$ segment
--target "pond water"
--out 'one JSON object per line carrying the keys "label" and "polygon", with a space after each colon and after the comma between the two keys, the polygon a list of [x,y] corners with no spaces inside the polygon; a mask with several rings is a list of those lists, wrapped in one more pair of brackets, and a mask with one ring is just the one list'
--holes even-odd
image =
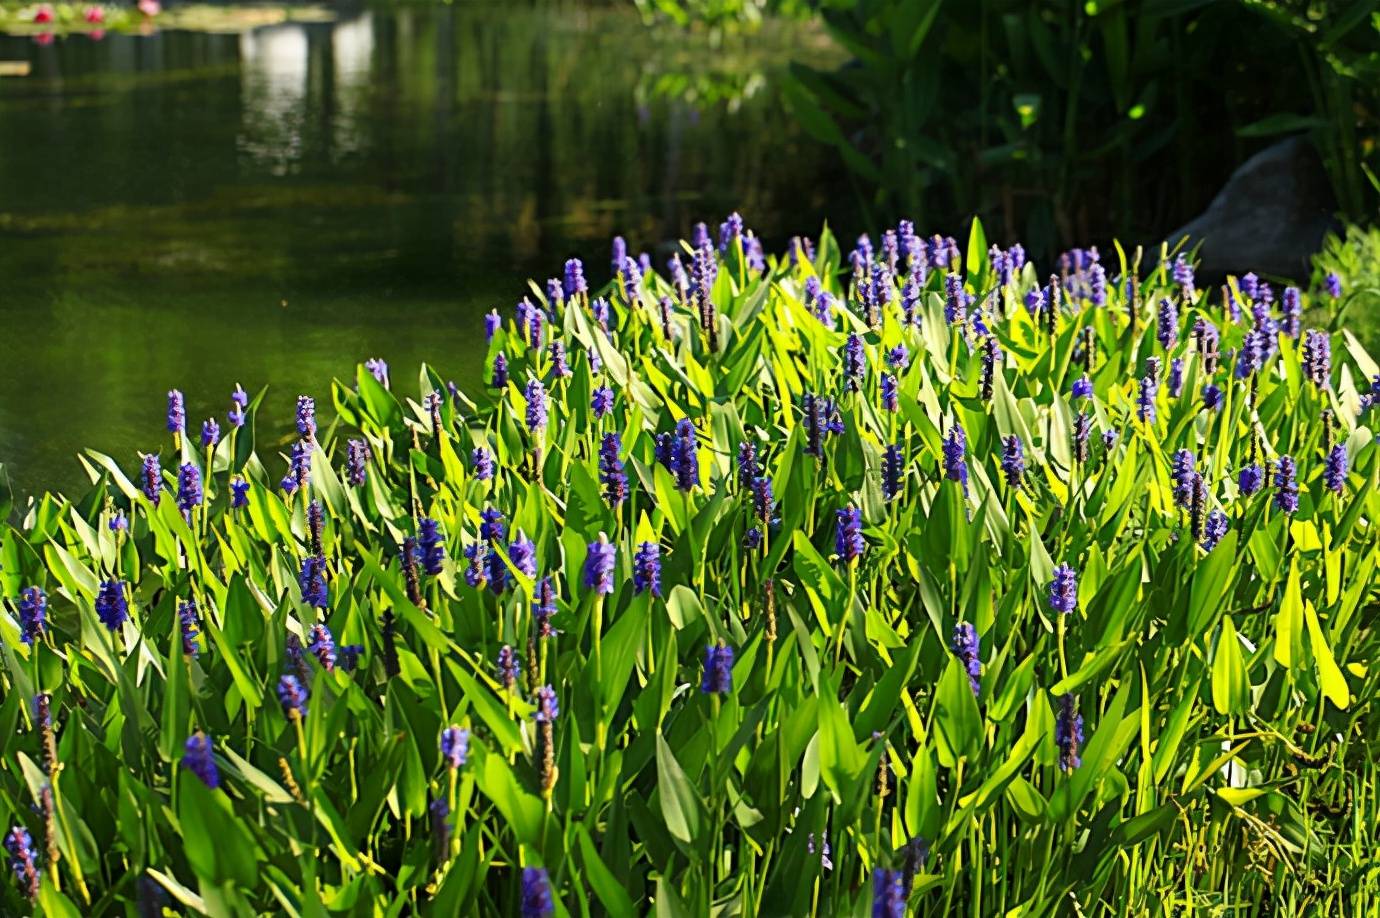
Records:
{"label": "pond water", "polygon": [[623,7],[506,3],[354,10],[329,23],[287,24],[241,34],[164,33],[60,38],[51,44],[0,36],[0,61],[28,61],[30,76],[0,79],[0,458],[17,492],[81,488],[85,478],[74,455],[88,445],[133,465],[137,452],[164,445],[165,391],[176,386],[187,394],[189,426],[225,413],[234,384],[271,387],[266,410],[283,420],[283,442],[299,392],[329,405],[329,382],[369,356],[386,358],[403,393],[415,394],[416,367],[425,359],[463,386],[477,383],[482,351],[479,315],[490,308],[511,309],[529,276],[548,277],[570,254],[584,257],[592,283],[607,278],[608,237],[622,231],[637,252],[739,208],[768,240],[810,231],[851,197],[829,154],[790,123],[772,79],[789,55],[832,53],[822,38],[797,26],[769,25],[760,35],[733,43],[646,27]]}

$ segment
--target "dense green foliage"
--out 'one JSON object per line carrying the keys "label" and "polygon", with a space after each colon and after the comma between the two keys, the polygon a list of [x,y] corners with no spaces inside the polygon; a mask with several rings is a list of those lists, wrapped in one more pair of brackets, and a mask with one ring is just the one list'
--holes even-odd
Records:
{"label": "dense green foliage", "polygon": [[[1335,372],[1305,376],[1298,338],[1268,329],[1269,305],[1234,320],[1221,300],[1175,280],[1163,258],[1146,272],[1109,260],[1106,306],[1085,271],[1065,269],[1057,308],[1033,313],[1022,305],[1041,280],[1030,263],[1002,283],[978,224],[950,278],[977,298],[971,314],[941,268],[909,290],[865,257],[854,286],[827,231],[813,255],[753,264],[750,236],[729,239],[707,299],[657,275],[611,282],[607,331],[585,294],[554,300],[531,288],[572,371],[509,320],[491,338],[487,368],[505,359],[510,379],[471,401],[423,366],[415,400],[364,367],[330,387],[337,420],[297,448],[312,458],[309,486],[285,495],[260,396],[212,451],[176,437],[155,503],[126,464],[91,452],[89,494],[42,497],[2,532],[0,819],[31,831],[47,915],[126,914],[155,888],[206,914],[519,914],[520,867],[546,867],[560,914],[868,914],[874,868],[911,869],[910,906],[919,913],[1166,914],[1191,909],[1359,915],[1374,898],[1377,448],[1361,407],[1380,368],[1342,331]],[[1298,462],[1297,512],[1282,509],[1272,471],[1263,492],[1243,494],[1236,473],[1287,454]],[[426,519],[439,523],[448,560],[414,585],[400,550]],[[536,635],[532,578],[508,543],[531,539],[537,575],[555,578],[554,636]],[[354,670],[294,654],[319,623],[362,653]],[[598,463],[603,436],[617,432],[629,481],[625,499],[612,503]],[[737,652],[727,693],[700,692],[707,644]],[[1189,513],[1175,505],[1174,453],[1191,449],[1202,486]],[[489,540],[507,590],[468,584],[464,558]],[[605,536],[617,551],[610,594],[587,588],[590,545]],[[668,470],[655,442],[689,418],[695,464]],[[213,740],[220,787],[207,787],[182,760],[199,730]],[[47,625],[32,647],[21,641],[23,589],[47,590]],[[854,560],[836,557],[836,514],[859,509],[866,549]],[[96,609],[104,581],[127,584],[131,618],[109,631]],[[631,560],[645,542],[661,550],[660,595],[635,589]],[[307,717],[286,717],[274,691],[285,672],[310,681]],[[760,514],[737,463],[749,442],[776,502]],[[324,609],[304,602],[298,571],[318,554],[329,573]],[[980,639],[978,693],[949,642],[965,621]],[[802,406],[807,393],[836,399],[841,431],[824,437]],[[467,762],[449,770],[437,741],[449,723],[471,730]],[[1052,609],[1051,583],[1064,563],[1079,577],[1070,613]],[[205,470],[206,501],[182,515],[183,465]],[[549,683],[560,705],[545,748],[533,698]],[[1324,486],[1324,459],[1337,443],[1351,463],[1338,494]],[[32,700],[51,692],[56,747],[47,752]],[[1026,469],[1018,483],[998,463],[1012,436],[1023,443]],[[347,439],[368,442],[367,478],[352,486]],[[1231,357],[1247,340],[1270,353],[1241,379]],[[523,657],[520,678],[506,687],[494,665],[506,645]],[[1190,331],[1199,318],[1221,328],[1220,359]],[[1055,742],[1071,711],[1082,713],[1086,743]],[[429,806],[448,801],[453,838],[440,841]],[[1210,509],[1230,526],[1218,543],[1196,531]],[[24,893],[6,876],[0,911],[24,912]],[[899,492],[881,469],[886,446],[899,447]],[[596,418],[590,401],[599,385],[611,387],[612,411]],[[504,515],[507,537],[481,534],[488,509]],[[805,292],[814,277],[837,299],[832,312]],[[495,476],[476,475],[472,450],[492,453]],[[881,404],[888,373],[897,381],[896,411]],[[244,507],[230,506],[236,476],[249,483]],[[189,639],[178,606],[192,599],[195,634]],[[1093,393],[1071,400],[1070,386],[1086,372]],[[539,400],[550,420],[532,433],[527,422]],[[763,516],[772,521],[758,547],[746,536]],[[1223,390],[1216,409],[1201,397],[1209,382]]]}
{"label": "dense green foliage", "polygon": [[[1339,209],[1353,219],[1371,219],[1380,196],[1375,173],[1380,166],[1380,19],[1371,0],[1127,0],[809,0],[820,21],[854,59],[843,68],[799,52],[792,95],[796,116],[818,138],[836,148],[880,212],[920,213],[928,222],[951,226],[974,211],[1039,253],[1092,238],[1162,234],[1200,211],[1233,168],[1273,136],[1305,132],[1313,139],[1333,182]],[[720,24],[733,8],[749,24],[768,12],[798,15],[800,4],[639,0],[639,6],[677,9],[679,18]]]}
{"label": "dense green foliage", "polygon": [[1380,338],[1380,271],[1380,229],[1349,225],[1342,233],[1330,235],[1324,242],[1322,250],[1314,260],[1314,285],[1321,285],[1329,272],[1347,278],[1350,294],[1344,302],[1345,311],[1334,317],[1335,321],[1355,328],[1358,336],[1371,347]]}

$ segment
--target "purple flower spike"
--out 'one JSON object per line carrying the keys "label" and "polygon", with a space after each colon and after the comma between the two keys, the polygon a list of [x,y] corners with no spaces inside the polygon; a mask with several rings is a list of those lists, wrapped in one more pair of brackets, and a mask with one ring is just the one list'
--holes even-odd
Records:
{"label": "purple flower spike", "polygon": [[312,460],[312,449],[310,443],[304,440],[300,440],[293,446],[289,460],[289,471],[282,481],[282,487],[289,494],[308,487],[310,483]]}
{"label": "purple flower spike", "polygon": [[21,591],[18,606],[22,642],[27,645],[33,645],[45,631],[46,625],[47,601],[46,593],[38,587],[32,586]]}
{"label": "purple flower spike", "polygon": [[906,918],[906,909],[908,893],[902,871],[876,868],[873,874],[873,905],[872,914],[873,918]]}
{"label": "purple flower spike", "polygon": [[111,580],[101,583],[95,602],[95,611],[102,624],[112,632],[120,628],[128,618],[128,605],[124,589],[124,582],[117,580]]}
{"label": "purple flower spike", "polygon": [[671,471],[675,474],[678,490],[689,492],[699,485],[699,465],[696,432],[694,423],[687,418],[683,418],[676,425],[674,445],[671,455]]}
{"label": "purple flower spike", "polygon": [[558,699],[555,691],[550,684],[537,689],[535,700],[537,705],[534,714],[534,720],[539,723],[554,723],[559,715],[559,708]]}
{"label": "purple flower spike", "polygon": [[1274,483],[1276,490],[1274,501],[1276,508],[1287,514],[1297,513],[1299,502],[1299,491],[1296,478],[1297,474],[1296,464],[1290,455],[1281,455],[1275,464]]}
{"label": "purple flower spike", "polygon": [[231,509],[240,509],[247,505],[248,499],[249,483],[242,478],[236,477],[230,481],[231,495]]}
{"label": "purple flower spike", "polygon": [[507,530],[502,512],[492,507],[487,507],[481,512],[480,537],[487,542],[500,542],[505,538]]}
{"label": "purple flower spike", "polygon": [[533,867],[524,867],[522,873],[520,918],[544,918],[553,914],[555,910],[548,873],[545,868]]}
{"label": "purple flower spike", "polygon": [[162,479],[159,458],[157,454],[148,454],[143,457],[141,486],[144,494],[154,506],[158,506],[161,494]]}
{"label": "purple flower spike", "polygon": [[614,572],[616,557],[616,546],[608,541],[606,536],[601,533],[599,539],[589,544],[584,571],[584,586],[600,595],[612,594],[614,590]]}
{"label": "purple flower spike", "polygon": [[1003,439],[1003,449],[1001,459],[1001,466],[1010,487],[1014,490],[1018,490],[1022,487],[1024,473],[1026,468],[1022,441],[1015,434]]}
{"label": "purple flower spike", "polygon": [[579,294],[587,294],[588,286],[584,276],[582,260],[576,258],[566,260],[564,267],[563,290],[565,298],[569,299]]}
{"label": "purple flower spike", "polygon": [[610,432],[605,434],[601,442],[599,454],[599,464],[600,480],[604,487],[604,498],[611,506],[616,507],[628,496],[628,481],[623,462],[620,457],[621,447],[620,436],[615,432]]}
{"label": "purple flower spike", "polygon": [[1147,375],[1140,380],[1137,398],[1137,417],[1146,424],[1154,424],[1157,416],[1156,405],[1156,396],[1158,388],[1158,383],[1153,375]]}
{"label": "purple flower spike", "polygon": [[347,443],[347,462],[346,473],[347,483],[353,487],[360,487],[365,483],[367,476],[367,464],[370,452],[367,442],[361,439],[350,439]]}
{"label": "purple flower spike", "polygon": [[1318,390],[1326,389],[1330,385],[1331,359],[1330,339],[1325,332],[1310,328],[1306,333],[1303,345],[1302,363],[1305,375]]}
{"label": "purple flower spike", "polygon": [[1166,351],[1172,349],[1177,342],[1179,331],[1178,311],[1173,301],[1168,298],[1163,298],[1159,305],[1157,315],[1157,340]]}
{"label": "purple flower spike", "polygon": [[549,349],[552,365],[552,372],[554,376],[562,378],[572,376],[572,371],[567,360],[564,343],[558,340],[551,342]]}
{"label": "purple flower spike", "polygon": [[721,643],[708,645],[706,651],[701,689],[703,693],[724,695],[731,694],[733,685],[732,669],[734,661],[734,652],[732,648]]}
{"label": "purple flower spike", "polygon": [[966,434],[962,426],[955,422],[943,441],[943,457],[946,478],[960,483],[965,497],[968,492],[968,470],[966,462]]}
{"label": "purple flower spike", "polygon": [[754,513],[758,520],[765,524],[771,524],[776,504],[773,494],[772,479],[767,476],[760,476],[754,480],[751,487]]}
{"label": "purple flower spike", "polygon": [[468,563],[464,575],[467,585],[473,588],[480,588],[486,580],[486,568],[487,554],[483,543],[476,542],[465,546],[463,552]]}
{"label": "purple flower spike", "polygon": [[185,434],[186,419],[183,393],[179,390],[173,389],[167,393],[167,431],[176,434]]}
{"label": "purple flower spike", "polygon": [[219,787],[220,781],[218,770],[213,757],[213,743],[212,738],[199,731],[186,740],[182,767],[196,776],[209,788],[213,790]]}
{"label": "purple flower spike", "polygon": [[309,556],[303,559],[299,576],[299,585],[303,602],[314,607],[324,609],[328,603],[328,591],[326,580],[325,560],[317,556]]}
{"label": "purple flower spike", "polygon": [[495,472],[495,460],[493,455],[486,447],[476,447],[471,454],[471,462],[476,480],[484,481],[493,479]]}
{"label": "purple flower spike", "polygon": [[294,675],[285,675],[280,678],[277,688],[277,693],[285,715],[291,720],[305,718],[307,711],[307,703],[309,696],[309,689]]}
{"label": "purple flower spike", "polygon": [[556,611],[556,597],[554,585],[551,577],[546,576],[535,586],[533,598],[533,615],[538,637],[546,638],[554,636],[555,632],[550,620]]}
{"label": "purple flower spike", "polygon": [[1285,334],[1292,338],[1298,338],[1300,333],[1301,315],[1301,293],[1298,288],[1290,286],[1284,289],[1281,301],[1282,322],[1281,327]]}
{"label": "purple flower spike", "polygon": [[1339,494],[1344,491],[1348,470],[1348,455],[1344,444],[1338,443],[1329,451],[1326,460],[1323,477],[1326,488]]}
{"label": "purple flower spike", "polygon": [[243,426],[246,420],[245,412],[248,404],[248,393],[237,383],[234,391],[231,396],[232,406],[227,415],[228,420],[233,427],[238,428]]}
{"label": "purple flower spike", "polygon": [[515,568],[529,578],[535,578],[537,571],[537,566],[534,543],[519,529],[515,540],[509,545],[509,558]]}
{"label": "purple flower spike", "polygon": [[610,331],[611,311],[611,307],[607,300],[600,298],[596,298],[591,304],[591,313],[596,322],[606,333]]}
{"label": "purple flower spike", "polygon": [[636,550],[633,562],[633,575],[634,591],[637,595],[649,590],[655,597],[661,597],[661,573],[662,567],[659,544],[652,542],[641,542]]}
{"label": "purple flower spike", "polygon": [[316,624],[309,633],[308,651],[317,658],[319,664],[326,672],[334,672],[336,660],[336,648],[333,636],[326,624]]}
{"label": "purple flower spike", "polygon": [[861,511],[855,506],[851,505],[836,511],[836,530],[835,553],[844,564],[852,564],[860,560],[866,549],[866,543],[862,533]]}
{"label": "purple flower spike", "polygon": [[305,395],[297,397],[296,418],[296,424],[299,435],[304,439],[309,441],[314,440],[317,429],[315,414],[315,403],[313,398]]}
{"label": "purple flower spike", "polygon": [[948,273],[945,278],[945,294],[944,313],[946,322],[952,325],[962,320],[964,313],[967,299],[962,278],[958,273]]}
{"label": "purple flower spike", "polygon": [[761,474],[755,444],[750,440],[744,440],[739,444],[737,456],[738,479],[739,485],[745,489],[751,488],[753,481]]}
{"label": "purple flower spike", "polygon": [[1173,265],[1173,279],[1180,287],[1183,298],[1187,301],[1191,301],[1195,297],[1194,280],[1194,270],[1186,255],[1181,253],[1177,256]]}
{"label": "purple flower spike", "polygon": [[507,589],[508,571],[505,561],[503,560],[504,550],[499,544],[493,544],[485,555],[486,567],[485,578],[488,582],[491,592],[497,595],[502,593]]}
{"label": "purple flower spike", "polygon": [[1053,579],[1049,586],[1049,602],[1051,609],[1062,614],[1068,614],[1074,611],[1078,603],[1078,586],[1076,572],[1068,564],[1061,564],[1055,569]]}
{"label": "purple flower spike", "polygon": [[884,452],[882,467],[882,491],[885,501],[892,501],[902,493],[905,470],[905,459],[900,444],[889,444]]}
{"label": "purple flower spike", "polygon": [[219,441],[221,433],[219,425],[214,418],[208,418],[203,422],[201,436],[201,441],[203,448],[209,449],[213,449]]}
{"label": "purple flower spike", "polygon": [[1083,719],[1077,710],[1077,699],[1069,692],[1061,697],[1056,722],[1056,743],[1060,751],[1059,760],[1060,768],[1067,773],[1081,766],[1079,751],[1083,740]]}
{"label": "purple flower spike", "polygon": [[38,859],[30,833],[22,826],[16,825],[4,836],[4,847],[9,856],[9,865],[25,895],[31,900],[37,900],[41,887],[41,871],[37,864]]}
{"label": "purple flower spike", "polygon": [[896,379],[892,374],[882,373],[881,378],[881,399],[884,410],[891,412],[899,412],[899,405],[898,384]]}
{"label": "purple flower spike", "polygon": [[340,645],[337,649],[337,667],[341,670],[347,672],[354,672],[359,665],[365,649],[360,643],[350,645]]}
{"label": "purple flower spike", "polygon": [[441,730],[439,745],[443,760],[452,771],[465,765],[468,755],[470,731],[455,725]]}
{"label": "purple flower spike", "polygon": [[1192,497],[1193,479],[1196,468],[1196,458],[1193,452],[1189,450],[1183,449],[1175,452],[1171,458],[1171,479],[1173,483],[1173,496],[1176,506],[1185,511],[1189,510],[1189,504]]}
{"label": "purple flower spike", "polygon": [[1225,513],[1219,509],[1213,509],[1207,516],[1204,525],[1204,532],[1202,544],[1205,551],[1211,551],[1227,533],[1229,526],[1229,520]]}
{"label": "purple flower spike", "polygon": [[962,621],[954,628],[951,645],[953,651],[963,664],[968,676],[974,696],[980,693],[981,667],[979,638],[972,624]]}
{"label": "purple flower spike", "polygon": [[596,418],[603,418],[611,412],[614,406],[614,394],[612,389],[605,384],[595,388],[591,397],[591,408]]}
{"label": "purple flower spike", "polygon": [[390,388],[389,369],[388,365],[382,358],[371,358],[365,361],[365,367],[380,385],[386,388]]}
{"label": "purple flower spike", "polygon": [[521,663],[511,646],[505,645],[500,648],[497,658],[497,667],[500,681],[506,689],[511,691],[515,688],[521,669]]}
{"label": "purple flower spike", "polygon": [[528,381],[524,395],[526,402],[526,421],[529,431],[535,434],[545,431],[548,421],[545,389],[539,379],[533,378]]}
{"label": "purple flower spike", "polygon": [[433,576],[439,575],[442,571],[442,565],[446,555],[444,540],[436,520],[429,518],[422,518],[419,522],[418,544],[423,568],[426,573]]}
{"label": "purple flower spike", "polygon": [[199,654],[199,649],[197,641],[199,634],[197,611],[195,600],[188,600],[178,604],[178,616],[184,655],[195,659]]}
{"label": "purple flower spike", "polygon": [[845,384],[848,391],[853,392],[859,391],[866,372],[866,360],[864,346],[860,337],[855,333],[848,336],[844,351],[844,368]]}
{"label": "purple flower spike", "polygon": [[203,494],[200,470],[194,463],[186,463],[179,467],[178,479],[179,483],[177,500],[179,507],[190,521],[191,511],[203,502]]}
{"label": "purple flower spike", "polygon": [[1238,486],[1243,495],[1248,496],[1260,491],[1264,484],[1264,471],[1260,463],[1252,463],[1241,469],[1238,476]]}

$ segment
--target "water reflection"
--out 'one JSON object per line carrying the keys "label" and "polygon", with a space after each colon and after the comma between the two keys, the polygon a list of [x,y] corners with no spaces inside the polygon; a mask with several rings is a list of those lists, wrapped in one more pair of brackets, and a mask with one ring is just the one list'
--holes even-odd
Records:
{"label": "water reflection", "polygon": [[302,120],[306,113],[309,42],[305,26],[289,24],[245,33],[240,39],[241,80],[244,103],[239,149],[274,175],[284,175],[302,153]]}
{"label": "water reflection", "polygon": [[785,114],[771,80],[778,61],[818,37],[775,27],[745,43],[712,48],[680,33],[651,34],[620,9],[506,5],[364,10],[333,23],[289,24],[224,35],[183,32],[60,39],[46,48],[18,38],[0,38],[0,59],[31,61],[32,77],[0,81],[0,265],[0,455],[23,488],[72,484],[80,475],[71,454],[89,444],[129,459],[160,441],[163,392],[175,385],[188,390],[189,418],[221,413],[232,384],[271,385],[284,420],[298,390],[328,402],[326,382],[366,356],[385,356],[410,393],[411,368],[427,357],[464,384],[477,380],[476,320],[481,311],[516,300],[529,274],[553,271],[568,254],[583,254],[597,283],[606,269],[606,238],[623,231],[639,249],[688,232],[693,222],[740,207],[769,239],[817,226],[838,189],[825,167],[832,157],[806,140]]}

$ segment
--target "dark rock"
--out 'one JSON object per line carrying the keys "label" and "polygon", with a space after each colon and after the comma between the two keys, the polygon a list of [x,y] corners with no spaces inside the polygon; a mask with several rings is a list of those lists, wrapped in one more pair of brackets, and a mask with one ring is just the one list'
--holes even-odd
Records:
{"label": "dark rock", "polygon": [[1251,271],[1261,274],[1300,278],[1308,274],[1308,259],[1320,250],[1325,234],[1339,226],[1334,216],[1336,204],[1325,170],[1313,146],[1303,137],[1294,137],[1275,144],[1251,157],[1234,172],[1203,214],[1166,236],[1171,246],[1186,236],[1190,247],[1201,242],[1199,276],[1207,281]]}

